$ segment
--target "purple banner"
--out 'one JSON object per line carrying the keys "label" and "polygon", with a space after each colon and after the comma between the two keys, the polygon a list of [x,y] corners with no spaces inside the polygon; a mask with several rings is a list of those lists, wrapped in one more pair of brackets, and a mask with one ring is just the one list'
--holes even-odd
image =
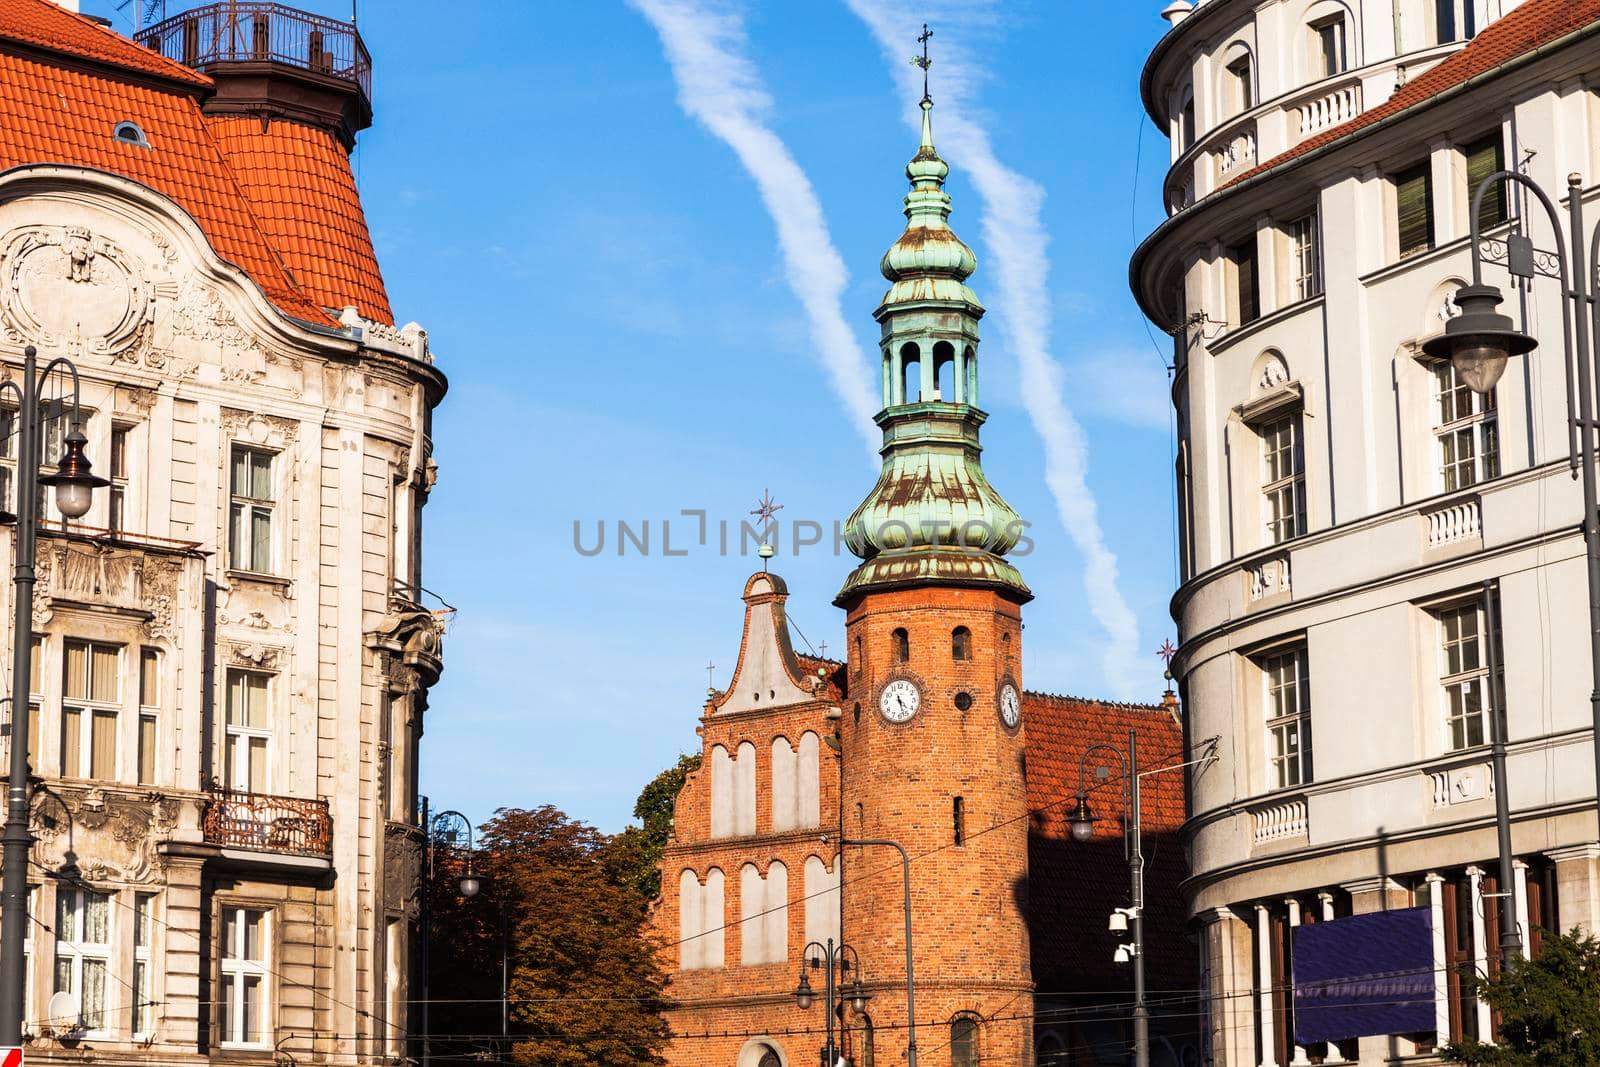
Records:
{"label": "purple banner", "polygon": [[1388,911],[1295,927],[1292,939],[1294,1026],[1296,1044],[1303,1045],[1364,1036],[1431,1032],[1435,1029],[1434,970],[1431,912],[1425,907]]}

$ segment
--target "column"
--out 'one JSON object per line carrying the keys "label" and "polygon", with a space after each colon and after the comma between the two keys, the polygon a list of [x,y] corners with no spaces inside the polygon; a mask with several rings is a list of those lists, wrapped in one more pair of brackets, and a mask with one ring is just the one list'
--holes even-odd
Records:
{"label": "column", "polygon": [[1577,926],[1592,934],[1600,931],[1600,844],[1588,843],[1546,851],[1545,855],[1554,862],[1557,885],[1558,918],[1560,930],[1567,931]]}
{"label": "column", "polygon": [[1242,919],[1225,906],[1196,916],[1202,924],[1209,976],[1206,1011],[1210,1034],[1211,1064],[1215,1067],[1254,1067],[1254,1026],[1250,998],[1250,929]]}
{"label": "column", "polygon": [[958,404],[966,403],[966,367],[965,346],[957,344],[955,348],[953,361],[952,382],[953,395],[948,400]]}
{"label": "column", "polygon": [[[1300,901],[1294,897],[1287,897],[1285,901],[1288,911],[1288,923],[1290,930],[1289,936],[1292,944],[1293,930],[1299,926],[1301,921],[1301,908]],[[1293,1044],[1291,1061],[1292,1067],[1299,1067],[1310,1064],[1305,1048],[1297,1044]],[[1288,993],[1292,1005],[1293,992],[1292,987]],[[1292,1042],[1295,1036],[1292,1032],[1289,1038]]]}
{"label": "column", "polygon": [[1524,957],[1531,957],[1531,932],[1529,902],[1527,882],[1528,864],[1517,858],[1513,863],[1514,875],[1513,898],[1516,909],[1515,913],[1518,926],[1519,939]]}
{"label": "column", "polygon": [[1430,918],[1432,938],[1434,972],[1433,976],[1435,1007],[1436,1047],[1442,1047],[1450,1041],[1449,1006],[1447,964],[1443,901],[1444,878],[1435,872],[1428,872],[1425,877],[1429,888]]}
{"label": "column", "polygon": [[921,351],[919,362],[920,391],[919,402],[929,402],[934,398],[937,388],[937,383],[933,345],[932,341],[923,341],[920,347]]}
{"label": "column", "polygon": [[901,347],[893,348],[890,358],[891,388],[889,396],[889,405],[899,405],[905,402],[904,388],[905,376],[904,360]]}
{"label": "column", "polygon": [[[1332,921],[1336,918],[1333,893],[1325,891],[1317,893],[1320,906],[1321,920],[1325,922]],[[1347,1062],[1339,1045],[1333,1042],[1327,1042],[1324,1064],[1335,1064]]]}
{"label": "column", "polygon": [[890,353],[886,351],[883,355],[881,368],[882,376],[882,405],[887,407],[894,403],[893,382],[892,378],[894,362]]}
{"label": "column", "polygon": [[[1488,953],[1484,914],[1483,883],[1484,871],[1475,865],[1467,868],[1470,884],[1473,964],[1475,973],[1485,976],[1488,972]],[[1492,1031],[1492,1023],[1489,1005],[1478,997],[1475,1002],[1477,1016],[1478,1034],[1485,1040]]]}
{"label": "column", "polygon": [[1270,912],[1265,904],[1257,903],[1255,907],[1256,917],[1256,935],[1257,971],[1260,976],[1260,984],[1257,992],[1260,1023],[1260,1067],[1279,1067],[1276,1058],[1276,1028],[1272,1000],[1273,971],[1271,953],[1271,935]]}

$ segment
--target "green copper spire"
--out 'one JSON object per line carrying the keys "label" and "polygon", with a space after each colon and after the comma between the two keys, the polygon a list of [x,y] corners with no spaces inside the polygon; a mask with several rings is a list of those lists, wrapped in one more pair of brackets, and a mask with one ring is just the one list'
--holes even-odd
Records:
{"label": "green copper spire", "polygon": [[988,416],[978,406],[978,323],[985,310],[965,281],[978,266],[973,252],[950,228],[951,199],[942,187],[950,169],[934,147],[931,98],[922,99],[922,134],[918,149],[905,170],[912,189],[904,198],[905,230],[884,255],[879,268],[892,284],[874,314],[881,328],[883,408],[875,418],[883,433],[883,465],[877,484],[846,521],[846,544],[863,562],[851,573],[835,602],[842,604],[867,589],[935,583],[968,584],[1005,587],[1024,600],[1032,596],[1015,567],[1003,558],[1019,542],[1023,528],[1018,516],[987,480],[981,467],[979,429]]}

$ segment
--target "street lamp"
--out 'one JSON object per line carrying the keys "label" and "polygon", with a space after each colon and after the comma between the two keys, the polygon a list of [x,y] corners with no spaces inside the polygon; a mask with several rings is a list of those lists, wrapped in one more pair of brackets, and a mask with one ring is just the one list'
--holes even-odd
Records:
{"label": "street lamp", "polygon": [[[822,1062],[829,1067],[834,1067],[839,1061],[839,1051],[834,1038],[835,1017],[842,1003],[847,1003],[858,1014],[864,1014],[871,995],[862,986],[859,958],[854,948],[843,943],[836,944],[831,937],[825,943],[812,941],[802,951],[800,980],[794,993],[796,1004],[803,1011],[811,1009],[816,1000],[815,992],[810,983],[807,970],[825,970],[824,1007],[826,1011],[826,1044],[822,1052]],[[840,984],[851,975],[852,966],[854,971],[848,990],[841,993],[835,980],[837,972]]]}
{"label": "street lamp", "polygon": [[[854,839],[842,838],[840,846],[857,847],[884,847],[896,849],[901,861],[903,880],[903,915],[905,948],[907,1031],[908,1035],[907,1056],[907,1067],[917,1067],[917,1052],[915,1010],[915,984],[912,921],[911,888],[909,872],[909,856],[905,848],[898,842],[879,839]],[[821,839],[825,845],[831,841],[830,835],[824,834]]]}
{"label": "street lamp", "polygon": [[[458,890],[464,898],[471,899],[478,896],[482,888],[482,881],[475,871],[474,827],[463,813],[452,809],[439,812],[430,816],[427,798],[423,797],[421,808],[421,825],[427,857],[422,871],[425,882],[421,896],[422,960],[422,1061],[424,1065],[431,1063],[431,1042],[429,1026],[429,1001],[428,946],[431,935],[431,913],[428,889],[434,875],[434,853],[439,844],[456,845],[464,832],[467,844],[466,869],[458,881]],[[504,1041],[508,1036],[508,938],[502,914],[501,919],[501,1036]]]}
{"label": "street lamp", "polygon": [[1114,950],[1114,962],[1134,964],[1134,1001],[1133,1016],[1135,1067],[1149,1067],[1148,1011],[1145,992],[1143,912],[1144,904],[1144,862],[1141,838],[1141,780],[1143,776],[1174,770],[1209,761],[1214,757],[1208,755],[1196,760],[1140,771],[1137,764],[1136,731],[1129,729],[1126,753],[1109,744],[1094,744],[1086,750],[1080,762],[1078,791],[1068,818],[1072,840],[1082,843],[1092,839],[1097,818],[1091,810],[1085,785],[1089,759],[1097,752],[1107,753],[1116,759],[1123,785],[1123,799],[1127,817],[1123,831],[1125,854],[1130,870],[1131,907],[1115,909],[1107,925],[1112,933],[1131,931],[1131,943],[1119,943]]}
{"label": "street lamp", "polygon": [[[71,361],[57,357],[38,372],[36,347],[29,345],[24,348],[21,380],[0,382],[0,393],[11,392],[17,405],[18,439],[17,448],[16,515],[0,517],[15,523],[13,669],[7,810],[0,863],[0,1047],[20,1045],[24,1012],[25,968],[24,943],[27,927],[27,868],[30,847],[28,781],[30,775],[26,739],[26,703],[15,696],[31,692],[32,613],[38,514],[38,485],[54,486],[57,507],[66,519],[81,518],[89,509],[94,489],[110,483],[94,475],[85,453],[78,370]],[[56,473],[39,477],[42,450],[40,410],[44,385],[58,369],[69,376],[72,388],[72,423]]]}
{"label": "street lamp", "polygon": [[[1537,181],[1519,173],[1501,170],[1483,179],[1473,192],[1471,214],[1472,284],[1459,290],[1453,299],[1462,312],[1448,322],[1444,333],[1422,344],[1426,356],[1450,361],[1460,379],[1478,394],[1493,390],[1511,357],[1527,354],[1537,346],[1536,338],[1517,330],[1509,318],[1495,311],[1503,298],[1500,288],[1483,283],[1483,260],[1505,265],[1512,276],[1528,284],[1538,276],[1552,278],[1562,285],[1562,339],[1568,413],[1569,455],[1575,477],[1581,476],[1591,652],[1591,719],[1596,779],[1596,810],[1600,815],[1600,528],[1597,524],[1597,482],[1593,384],[1597,375],[1593,359],[1600,332],[1600,304],[1596,304],[1596,285],[1583,256],[1587,245],[1591,267],[1600,255],[1600,229],[1585,242],[1581,175],[1568,176],[1568,219],[1571,256],[1555,204]],[[1506,965],[1522,950],[1513,905],[1514,878],[1505,759],[1505,728],[1496,694],[1494,603],[1489,582],[1484,591],[1488,651],[1492,773],[1494,777],[1502,905],[1500,947]],[[1541,203],[1551,223],[1556,252],[1537,251],[1519,218],[1504,241],[1486,242],[1481,233],[1481,206],[1491,189],[1514,183],[1526,189]]]}

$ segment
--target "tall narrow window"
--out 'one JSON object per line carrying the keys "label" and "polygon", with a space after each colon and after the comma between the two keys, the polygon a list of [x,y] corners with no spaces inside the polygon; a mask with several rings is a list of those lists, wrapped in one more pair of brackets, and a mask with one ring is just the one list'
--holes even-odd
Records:
{"label": "tall narrow window", "polygon": [[902,628],[897,628],[892,634],[895,653],[896,662],[901,663],[909,662],[909,641],[908,632]]}
{"label": "tall narrow window", "polygon": [[131,978],[128,993],[132,1001],[131,1026],[133,1036],[137,1039],[151,1035],[154,1005],[151,962],[151,952],[154,916],[154,893],[136,893],[133,913],[134,931],[134,946]]}
{"label": "tall narrow window", "polygon": [[120,682],[122,649],[118,646],[72,640],[64,643],[64,674],[61,739],[63,776],[109,780],[115,779],[117,772],[118,715],[121,702]]}
{"label": "tall narrow window", "polygon": [[1340,15],[1314,23],[1311,27],[1315,70],[1320,77],[1330,77],[1343,73],[1347,68],[1347,57],[1345,23]]}
{"label": "tall narrow window", "polygon": [[224,1047],[264,1047],[266,1043],[266,994],[268,974],[266,944],[267,917],[265,911],[232,906],[223,908],[221,928],[219,1001],[218,1010],[220,1044]]}
{"label": "tall narrow window", "polygon": [[1296,787],[1310,780],[1309,755],[1309,685],[1306,650],[1300,648],[1264,657],[1261,663],[1265,692],[1266,723],[1269,741],[1269,778],[1272,788],[1281,789]]}
{"label": "tall narrow window", "polygon": [[1433,368],[1438,404],[1438,419],[1435,429],[1443,491],[1452,492],[1499,476],[1496,393],[1478,394],[1460,381],[1451,361],[1439,361]]}
{"label": "tall narrow window", "polygon": [[84,1024],[91,1033],[101,1033],[111,1028],[112,1021],[107,1011],[107,976],[110,954],[110,896],[92,891],[58,886],[57,897],[54,991],[73,993],[79,998],[80,1012]]}
{"label": "tall narrow window", "polygon": [[[1469,206],[1480,185],[1491,175],[1504,169],[1503,142],[1500,132],[1496,131],[1464,147],[1463,152],[1466,164],[1466,195]],[[1507,219],[1506,184],[1499,182],[1486,189],[1478,214],[1479,230],[1488,230]]]}
{"label": "tall narrow window", "polygon": [[138,784],[155,784],[158,752],[160,691],[160,656],[156,649],[145,648],[140,651],[140,701],[138,743]]}
{"label": "tall narrow window", "polygon": [[1234,268],[1235,294],[1239,325],[1243,325],[1255,321],[1259,316],[1259,298],[1256,241],[1253,237],[1230,247],[1227,254]]}
{"label": "tall narrow window", "polygon": [[1434,215],[1431,185],[1431,165],[1425,160],[1420,163],[1397,174],[1393,178],[1396,196],[1398,251],[1401,259],[1433,248]]}
{"label": "tall narrow window", "polygon": [[232,450],[230,485],[231,496],[229,530],[230,565],[235,569],[268,574],[273,570],[272,543],[274,507],[273,453],[236,445]]}
{"label": "tall narrow window", "polygon": [[1291,243],[1291,267],[1293,274],[1293,296],[1296,301],[1309,299],[1321,294],[1321,286],[1318,235],[1318,218],[1315,212],[1292,221],[1289,227]]}
{"label": "tall narrow window", "polygon": [[1180,113],[1180,131],[1182,147],[1185,152],[1194,145],[1197,134],[1195,102],[1191,93],[1186,97]]}
{"label": "tall narrow window", "polygon": [[108,528],[114,532],[121,532],[125,529],[128,476],[128,448],[129,428],[115,425],[111,430],[110,447],[109,478],[111,482],[109,497]]}
{"label": "tall narrow window", "polygon": [[[19,423],[17,409],[4,407],[0,412],[0,497],[5,511],[16,512],[16,472]],[[51,473],[62,456],[66,416],[62,411],[49,404],[42,406],[40,415],[43,438],[39,459],[41,472]],[[36,495],[36,514],[41,519],[60,519],[59,513],[54,512],[51,505],[51,494],[42,488]]]}
{"label": "tall narrow window", "polygon": [[960,661],[971,659],[971,634],[969,629],[963,625],[952,630],[952,659]]}
{"label": "tall narrow window", "polygon": [[1260,430],[1263,452],[1263,487],[1267,543],[1272,544],[1280,543],[1303,534],[1306,528],[1304,481],[1299,414],[1293,414],[1265,425]]}
{"label": "tall narrow window", "polygon": [[964,798],[956,795],[953,799],[953,842],[955,846],[963,846],[965,842],[965,823]]}
{"label": "tall narrow window", "polygon": [[1250,57],[1246,53],[1227,65],[1226,72],[1230,102],[1234,114],[1239,114],[1249,110],[1254,106],[1252,72]]}
{"label": "tall narrow window", "polygon": [[979,1067],[979,1035],[977,1020],[967,1015],[961,1015],[951,1021],[950,1058],[951,1067]]}
{"label": "tall narrow window", "polygon": [[270,676],[258,672],[230,668],[228,676],[224,782],[228,789],[251,793],[266,793],[268,788],[271,739],[269,697]]}
{"label": "tall narrow window", "polygon": [[[1488,706],[1487,690],[1489,670],[1483,636],[1486,629],[1482,601],[1476,600],[1437,611],[1440,646],[1440,681],[1447,738],[1451,751],[1483,745],[1487,739],[1485,710]],[[1496,656],[1501,666],[1497,677],[1497,689],[1503,693],[1503,656]],[[1501,641],[1500,633],[1493,635],[1498,653]]]}

